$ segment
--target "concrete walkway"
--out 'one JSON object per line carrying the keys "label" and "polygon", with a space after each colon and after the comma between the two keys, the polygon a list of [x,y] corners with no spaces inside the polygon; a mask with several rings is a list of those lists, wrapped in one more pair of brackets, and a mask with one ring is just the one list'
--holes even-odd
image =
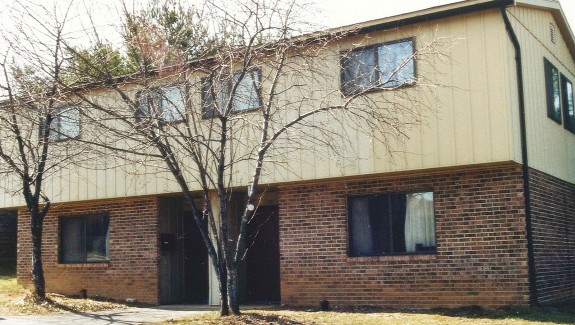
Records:
{"label": "concrete walkway", "polygon": [[82,325],[87,324],[94,325],[115,324],[132,325],[159,322],[179,318],[210,311],[217,310],[218,307],[213,307],[202,305],[169,305],[165,306],[146,308],[132,308],[121,310],[106,311],[90,313],[66,314],[43,316],[0,316],[0,325],[28,325],[53,324]]}

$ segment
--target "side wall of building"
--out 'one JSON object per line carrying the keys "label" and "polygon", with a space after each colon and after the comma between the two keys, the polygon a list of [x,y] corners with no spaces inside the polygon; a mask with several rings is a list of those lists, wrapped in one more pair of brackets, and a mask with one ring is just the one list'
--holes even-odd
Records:
{"label": "side wall of building", "polygon": [[[553,176],[570,182],[575,183],[575,134],[566,129],[564,115],[561,121],[555,121],[548,117],[547,112],[546,81],[544,63],[544,58],[557,68],[558,72],[572,82],[575,82],[575,59],[569,50],[565,40],[570,35],[562,34],[558,24],[551,11],[524,7],[513,7],[508,10],[511,23],[519,39],[522,51],[523,80],[525,92],[525,112],[529,166]],[[515,124],[514,134],[519,134],[519,125]],[[509,58],[510,66],[514,66],[514,57]],[[554,34],[554,42],[550,35]],[[563,111],[568,109],[562,106]],[[519,157],[516,161],[520,161]]]}
{"label": "side wall of building", "polygon": [[530,173],[530,180],[532,211],[532,220],[535,264],[536,270],[536,283],[538,294],[538,302],[544,304],[559,302],[575,298],[575,256],[574,252],[575,242],[575,185],[564,181],[539,171],[532,169]]}
{"label": "side wall of building", "polygon": [[[530,172],[531,209],[535,270],[535,279],[539,303],[553,303],[575,298],[575,258],[572,250],[575,245],[575,166],[575,132],[571,132],[567,129],[565,112],[569,108],[561,102],[562,115],[560,120],[553,120],[548,116],[545,68],[545,59],[554,66],[562,77],[575,83],[575,58],[567,43],[572,36],[558,20],[558,12],[525,6],[508,8],[508,15],[521,44],[525,95],[527,144]],[[520,133],[517,124],[515,134]]]}
{"label": "side wall of building", "polygon": [[[280,187],[281,302],[299,305],[316,305],[324,298],[333,305],[369,305],[422,308],[442,306],[452,307],[470,305],[493,306],[529,304],[529,279],[527,261],[523,185],[520,164],[489,166],[472,169],[448,170],[425,173],[382,176],[376,178],[344,180],[321,183],[296,184]],[[433,189],[434,195],[437,250],[435,254],[367,257],[349,257],[348,252],[348,235],[347,198],[352,195],[425,190]]]}
{"label": "side wall of building", "polygon": [[[117,299],[136,298],[139,302],[158,304],[158,230],[158,199],[154,197],[142,197],[121,199],[110,201],[94,201],[64,204],[53,204],[44,222],[44,230],[42,250],[47,292],[77,295],[84,288],[89,296],[100,296]],[[87,216],[102,213],[109,215],[109,262],[88,264],[59,264],[59,218],[63,216]],[[30,286],[31,242],[29,235],[28,219],[25,210],[19,210],[19,218],[18,267],[17,265],[18,281],[25,286]]]}

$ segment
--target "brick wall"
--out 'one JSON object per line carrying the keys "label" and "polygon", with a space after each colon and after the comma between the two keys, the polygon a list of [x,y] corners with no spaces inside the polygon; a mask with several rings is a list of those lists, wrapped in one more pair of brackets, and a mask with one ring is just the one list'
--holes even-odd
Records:
{"label": "brick wall", "polygon": [[6,263],[7,264],[13,264],[16,260],[16,249],[17,227],[17,220],[15,211],[0,211],[0,264]]}
{"label": "brick wall", "polygon": [[568,183],[539,171],[531,169],[530,174],[530,180],[532,215],[532,222],[535,264],[536,268],[536,283],[539,303],[555,303],[575,298],[575,185]]}
{"label": "brick wall", "polygon": [[[423,308],[439,306],[455,307],[467,305],[496,306],[529,304],[529,288],[522,175],[520,165],[504,165],[465,170],[382,177],[377,179],[337,181],[280,187],[281,294],[283,303],[302,305],[318,305],[320,300],[327,299],[334,305],[368,305]],[[437,253],[432,255],[361,257],[348,257],[346,196],[384,192],[425,190],[433,189],[435,198]]]}
{"label": "brick wall", "polygon": [[[110,201],[94,201],[78,203],[53,204],[44,223],[44,232],[42,249],[47,291],[68,294],[78,294],[81,289],[86,289],[89,296],[100,296],[118,299],[136,298],[139,302],[158,304],[158,242],[157,237],[158,217],[157,208],[158,202],[156,198],[127,198]],[[107,213],[110,217],[109,231],[110,251],[110,263],[90,264],[58,264],[58,216],[77,216],[98,214]],[[19,211],[18,276],[19,283],[30,286],[31,242],[29,236],[28,218],[25,211]]]}

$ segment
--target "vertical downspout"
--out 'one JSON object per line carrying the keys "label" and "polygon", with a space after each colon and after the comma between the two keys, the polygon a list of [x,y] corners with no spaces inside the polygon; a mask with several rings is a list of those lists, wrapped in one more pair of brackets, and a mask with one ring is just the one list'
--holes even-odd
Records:
{"label": "vertical downspout", "polygon": [[505,4],[502,4],[501,11],[508,35],[514,47],[515,53],[517,80],[517,87],[519,103],[520,140],[521,141],[522,171],[524,192],[525,204],[525,211],[527,246],[528,259],[529,279],[530,303],[533,305],[538,303],[538,295],[536,283],[536,273],[534,255],[533,237],[531,211],[528,155],[526,129],[525,104],[523,82],[522,66],[521,49],[519,41],[508,18]]}

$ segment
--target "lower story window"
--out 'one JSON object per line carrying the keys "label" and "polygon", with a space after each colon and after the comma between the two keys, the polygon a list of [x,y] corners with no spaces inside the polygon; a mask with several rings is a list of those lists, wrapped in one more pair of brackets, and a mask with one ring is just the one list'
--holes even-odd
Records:
{"label": "lower story window", "polygon": [[84,263],[105,262],[109,261],[109,216],[105,215],[94,215],[90,216],[66,217],[60,217],[60,263]]}
{"label": "lower story window", "polygon": [[353,197],[348,198],[349,244],[349,256],[368,256],[394,254],[435,252],[436,248],[434,206],[433,192],[418,192],[416,193],[391,193]]}

